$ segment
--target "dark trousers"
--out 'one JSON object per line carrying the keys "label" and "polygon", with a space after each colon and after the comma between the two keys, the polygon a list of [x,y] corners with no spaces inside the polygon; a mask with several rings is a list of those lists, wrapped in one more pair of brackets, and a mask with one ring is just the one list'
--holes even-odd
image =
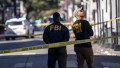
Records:
{"label": "dark trousers", "polygon": [[92,47],[75,47],[75,51],[77,56],[78,68],[84,68],[84,61],[86,60],[88,67],[89,68],[94,68],[93,59],[93,52]]}
{"label": "dark trousers", "polygon": [[50,48],[48,51],[48,68],[55,68],[56,66],[56,60],[58,60],[58,62],[59,68],[66,68],[67,54],[66,47],[59,47],[57,48]]}

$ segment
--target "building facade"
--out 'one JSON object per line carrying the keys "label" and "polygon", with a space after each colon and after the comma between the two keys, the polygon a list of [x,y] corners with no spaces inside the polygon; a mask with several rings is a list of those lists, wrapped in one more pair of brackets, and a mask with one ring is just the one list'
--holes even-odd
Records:
{"label": "building facade", "polygon": [[[119,8],[120,4],[120,0],[83,0],[84,12],[85,10],[86,15],[86,19],[91,23],[93,24],[100,23],[102,24],[98,24],[94,26],[93,25],[94,34],[96,38],[103,37],[107,37],[111,36],[118,35],[120,34],[120,24],[118,23],[120,20],[120,19],[116,19],[118,20],[114,19],[120,17],[120,6]],[[110,39],[102,41],[103,43],[114,44],[112,43],[117,44],[118,44],[119,39],[117,38],[113,39]]]}

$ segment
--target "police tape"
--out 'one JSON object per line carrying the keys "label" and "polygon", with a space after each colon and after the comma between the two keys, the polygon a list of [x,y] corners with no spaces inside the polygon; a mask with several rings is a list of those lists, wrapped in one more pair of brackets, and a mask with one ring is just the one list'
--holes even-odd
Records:
{"label": "police tape", "polygon": [[[106,23],[116,20],[120,19],[120,17],[113,19],[111,19],[108,21],[96,23],[95,24],[91,22],[90,23],[92,26],[100,24]],[[52,23],[39,23],[34,25],[38,26],[47,26],[51,24]],[[67,25],[73,25],[73,23],[71,22],[65,22],[60,24]]]}
{"label": "police tape", "polygon": [[[47,26],[51,24],[52,23],[39,23],[34,25],[38,26]],[[65,22],[60,24],[67,25],[72,25],[74,23],[69,22]]]}
{"label": "police tape", "polygon": [[[47,26],[51,24],[52,23],[40,23],[36,24],[33,25],[37,26]],[[60,24],[67,25],[72,25],[74,23],[69,22],[65,22]],[[0,26],[6,26],[4,24],[0,24]]]}
{"label": "police tape", "polygon": [[[119,20],[120,18],[119,16],[118,18],[112,19],[108,21],[104,22],[97,23],[95,24],[91,24],[91,26],[94,26],[100,24],[111,22],[115,20]],[[36,25],[45,26],[52,24],[50,23],[42,23],[38,24],[34,24]],[[13,34],[15,35],[7,34],[5,35],[3,34],[1,35],[0,36],[19,36],[17,35]],[[37,34],[39,35],[34,34],[32,35],[20,35],[23,36],[33,36],[44,35],[42,34]],[[65,25],[72,25],[74,23],[70,23],[69,23],[66,22],[61,24]],[[120,21],[117,21],[117,23],[120,23]],[[69,31],[72,31],[72,29],[69,29]],[[0,24],[1,25],[2,25],[4,24]]]}
{"label": "police tape", "polygon": [[[90,22],[90,23],[92,26],[100,24],[106,23],[116,20],[120,19],[120,17],[113,19],[111,19],[108,21],[96,23],[94,25],[94,22]],[[40,26],[47,26],[51,24],[52,23],[37,23],[39,24],[35,24],[33,25]],[[64,22],[61,24],[66,25],[73,25],[73,23],[71,22]],[[0,24],[0,26],[6,26],[4,24]]]}
{"label": "police tape", "polygon": [[[108,21],[97,23],[93,24],[95,23],[91,23],[92,27],[93,26],[100,24],[112,22],[113,23],[112,21],[118,20],[120,19],[120,17],[113,19],[111,19]],[[119,21],[116,22],[119,23],[120,23]]]}
{"label": "police tape", "polygon": [[6,26],[4,24],[0,24],[0,26]]}
{"label": "police tape", "polygon": [[80,44],[94,41],[102,40],[114,38],[120,37],[120,35],[118,35],[116,36],[107,37],[103,38],[91,39],[82,40],[74,41],[61,42],[57,43],[46,44],[34,46],[27,47],[14,49],[6,50],[4,50],[0,51],[0,54],[9,53],[15,52],[26,51],[39,49],[52,48],[65,46],[75,44]]}

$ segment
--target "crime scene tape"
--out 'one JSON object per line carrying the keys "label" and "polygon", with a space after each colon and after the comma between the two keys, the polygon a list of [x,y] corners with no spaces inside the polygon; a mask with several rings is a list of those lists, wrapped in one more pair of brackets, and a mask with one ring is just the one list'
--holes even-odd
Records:
{"label": "crime scene tape", "polygon": [[[96,24],[90,23],[91,26],[94,26],[100,24],[106,23],[116,20],[120,19],[120,17],[117,18],[113,19],[112,19],[108,21],[97,23]],[[120,23],[120,21],[117,21],[117,23]],[[72,31],[72,29],[68,30],[71,31]]]}
{"label": "crime scene tape", "polygon": [[20,48],[15,49],[5,50],[0,51],[0,54],[8,53],[17,52],[23,51],[34,50],[39,49],[52,48],[65,46],[75,44],[80,44],[94,41],[103,40],[113,38],[120,37],[120,35],[118,35],[116,36],[107,37],[103,38],[91,39],[81,40],[75,41],[71,41],[63,42],[48,44],[40,45],[28,47]]}
{"label": "crime scene tape", "polygon": [[[106,23],[116,20],[120,19],[120,17],[113,19],[111,19],[108,21],[96,23],[95,24],[91,23],[90,23],[92,26],[100,24]],[[52,23],[41,23],[39,24],[34,24],[36,25],[43,26],[47,26],[51,24]],[[73,23],[72,23],[71,23],[66,22],[61,24],[65,25],[73,25]]]}
{"label": "crime scene tape", "polygon": [[[104,23],[106,23],[116,20],[120,19],[120,17],[113,19],[111,19],[108,21],[96,23],[97,24],[89,23],[92,25],[96,25]],[[36,25],[43,26],[47,26],[51,24],[52,23],[39,23],[37,24],[33,24]],[[61,24],[65,25],[72,25],[74,23],[67,22],[65,22]],[[0,24],[0,26],[4,26],[4,24]]]}
{"label": "crime scene tape", "polygon": [[[51,24],[52,23],[37,23],[39,24],[34,24],[36,25],[43,26],[47,26]],[[74,23],[66,22],[65,23],[61,23],[61,24],[66,25],[72,25]]]}
{"label": "crime scene tape", "polygon": [[[119,16],[118,18],[112,19],[111,19],[108,21],[97,23],[93,24],[92,22],[91,25],[94,26],[100,24],[107,23],[115,20],[119,20],[120,18]],[[120,21],[116,22],[119,23],[119,22]]]}
{"label": "crime scene tape", "polygon": [[[91,26],[94,26],[100,24],[106,23],[116,20],[120,19],[120,17],[114,19],[112,19],[108,21],[104,22],[97,23],[95,24],[91,24]],[[37,25],[46,26],[52,24],[50,23],[42,23],[38,24],[34,24]],[[32,35],[21,35],[24,36],[33,36],[44,35],[42,34],[37,34],[39,35],[34,34]],[[64,25],[72,25],[74,23],[69,23],[65,22],[67,23],[61,23]],[[10,34],[5,35],[4,34],[0,35],[1,36],[14,36],[14,35],[8,35]],[[117,23],[120,23],[120,21],[117,21]],[[5,24],[0,24],[0,25],[4,25]],[[71,31],[72,31],[72,29],[68,30]],[[15,35],[15,37],[16,36],[18,35]]]}
{"label": "crime scene tape", "polygon": [[[39,24],[35,24],[33,25],[40,26],[47,26],[51,24],[52,23],[37,23]],[[74,23],[66,22],[61,24],[65,25],[72,25]],[[4,24],[0,24],[0,26],[6,26]]]}
{"label": "crime scene tape", "polygon": [[[96,25],[106,23],[116,20],[120,19],[120,17],[113,19],[111,19],[108,21],[98,23],[94,24],[91,23],[91,25],[94,25],[92,26]],[[46,26],[50,25],[52,23],[38,23],[40,24],[36,24],[34,25]],[[65,25],[73,25],[73,23],[67,22],[65,22],[61,24]]]}
{"label": "crime scene tape", "polygon": [[4,24],[0,24],[0,26],[4,26]]}

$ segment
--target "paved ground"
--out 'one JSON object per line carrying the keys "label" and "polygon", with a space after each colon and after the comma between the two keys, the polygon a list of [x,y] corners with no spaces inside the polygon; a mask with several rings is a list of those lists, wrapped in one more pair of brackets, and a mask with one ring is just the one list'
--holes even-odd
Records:
{"label": "paved ground", "polygon": [[[36,50],[28,51],[20,52],[5,54],[0,55],[0,68],[47,68],[47,49],[42,49],[40,50]],[[94,55],[95,53],[94,58],[94,64],[95,68],[120,68],[120,56],[113,56],[105,54],[104,55],[99,52],[98,54],[96,49],[94,49]],[[68,56],[67,64],[67,68],[77,68],[76,56],[73,50],[73,46],[71,45],[72,46],[67,46]],[[95,44],[96,45],[92,44],[94,45],[93,49],[94,47],[97,48],[94,46],[99,46]],[[85,68],[87,68],[86,62],[85,64]],[[58,68],[58,65],[56,65],[57,67]]]}
{"label": "paved ground", "polygon": [[[48,52],[46,51],[49,49],[40,49],[36,50],[33,50],[29,51],[19,52],[4,54],[0,54],[0,68],[47,68],[47,56]],[[91,44],[93,45],[94,57],[94,64],[95,68],[120,68],[120,51],[114,51],[113,49],[105,48],[98,44]],[[0,50],[11,49],[15,48],[19,48],[23,47],[32,46],[44,44],[44,42],[42,40],[42,36],[37,36],[33,39],[18,38],[17,40],[13,41],[12,40],[10,41],[1,40],[0,43]],[[68,57],[67,62],[67,68],[77,68],[76,56],[73,47],[74,49],[73,45],[68,45],[70,46],[67,46]],[[87,68],[86,61],[84,67],[85,68]],[[58,64],[55,66],[58,68]],[[73,40],[75,39],[70,39]]]}

